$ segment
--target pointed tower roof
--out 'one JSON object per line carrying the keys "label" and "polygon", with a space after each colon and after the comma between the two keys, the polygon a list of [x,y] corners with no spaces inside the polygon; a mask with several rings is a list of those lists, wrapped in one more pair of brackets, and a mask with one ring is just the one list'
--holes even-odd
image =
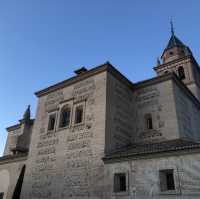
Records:
{"label": "pointed tower roof", "polygon": [[175,47],[180,47],[187,48],[187,47],[175,34],[173,23],[172,21],[170,22],[171,26],[171,36],[169,41],[166,47],[163,52],[162,56],[160,57],[162,57],[166,50],[168,50]]}
{"label": "pointed tower roof", "polygon": [[175,36],[175,33],[173,23],[171,19],[170,23],[171,27],[171,37],[165,50],[168,49],[175,47],[185,47],[185,44]]}
{"label": "pointed tower roof", "polygon": [[23,120],[25,121],[29,121],[30,119],[31,114],[30,111],[30,106],[29,104],[23,116]]}
{"label": "pointed tower roof", "polygon": [[165,50],[175,47],[185,47],[185,44],[181,41],[173,34],[170,39],[166,48],[165,49]]}

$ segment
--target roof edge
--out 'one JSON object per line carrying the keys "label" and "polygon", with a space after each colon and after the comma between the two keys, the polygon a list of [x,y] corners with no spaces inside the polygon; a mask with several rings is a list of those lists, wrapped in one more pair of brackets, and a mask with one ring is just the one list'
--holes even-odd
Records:
{"label": "roof edge", "polygon": [[186,149],[172,150],[160,152],[149,153],[147,154],[131,155],[116,157],[103,157],[102,159],[105,164],[107,164],[121,162],[133,160],[148,159],[162,158],[168,156],[178,156],[191,154],[200,153],[200,147],[192,148],[187,147],[189,148]]}
{"label": "roof edge", "polygon": [[0,157],[0,165],[9,163],[19,161],[27,160],[28,154],[29,153],[22,153],[24,154],[10,155]]}
{"label": "roof edge", "polygon": [[170,80],[170,79],[174,81],[185,93],[194,103],[200,110],[200,102],[198,100],[193,94],[187,87],[178,77],[175,73],[168,73],[163,75],[162,75],[146,80],[139,82],[135,84],[134,85],[134,89],[137,89],[152,85],[165,81]]}
{"label": "roof edge", "polygon": [[100,73],[103,72],[107,71],[112,73],[113,74],[117,77],[121,79],[123,79],[123,81],[130,85],[133,85],[133,83],[129,80],[113,66],[110,62],[106,62],[106,63],[100,65],[89,70],[84,72],[83,74],[76,76],[74,76],[70,78],[53,85],[39,91],[35,92],[35,95],[38,97],[40,97],[49,93],[65,87],[75,83],[83,80],[87,78]]}
{"label": "roof edge", "polygon": [[[157,158],[163,157],[163,155],[167,156],[176,155],[181,155],[191,153],[200,153],[200,143],[189,140],[180,139],[177,139],[173,140],[168,140],[167,142],[171,143],[177,141],[181,141],[185,144],[177,145],[175,146],[177,147],[170,147],[165,149],[163,148],[159,148],[158,146],[158,149],[154,148],[151,149],[153,150],[143,151],[139,153],[137,151],[135,152],[129,152],[129,149],[131,149],[131,145],[129,148],[125,148],[110,154],[105,154],[105,156],[101,159],[105,162],[103,163],[123,162],[122,161],[130,160],[145,159],[154,158],[159,157]],[[140,144],[137,146],[153,146],[154,144],[155,143],[151,143],[151,144]],[[155,145],[158,144],[156,142]],[[161,145],[162,143],[162,142],[160,143]]]}
{"label": "roof edge", "polygon": [[13,125],[6,128],[7,131],[9,132],[20,128],[21,126],[21,124],[19,123],[14,125]]}
{"label": "roof edge", "polygon": [[[9,132],[20,128],[21,127],[21,123],[20,123],[13,125],[6,128],[7,131]],[[34,123],[35,119],[31,119],[32,125]],[[20,121],[20,120],[19,119],[19,121]]]}

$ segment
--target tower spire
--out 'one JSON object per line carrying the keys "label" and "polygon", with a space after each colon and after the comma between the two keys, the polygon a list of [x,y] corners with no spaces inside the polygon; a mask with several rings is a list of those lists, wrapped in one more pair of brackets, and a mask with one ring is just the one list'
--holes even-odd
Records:
{"label": "tower spire", "polygon": [[30,121],[31,114],[30,111],[30,106],[29,104],[23,116],[24,121],[26,122]]}
{"label": "tower spire", "polygon": [[170,21],[171,29],[171,33],[173,37],[174,35],[174,27],[172,19]]}

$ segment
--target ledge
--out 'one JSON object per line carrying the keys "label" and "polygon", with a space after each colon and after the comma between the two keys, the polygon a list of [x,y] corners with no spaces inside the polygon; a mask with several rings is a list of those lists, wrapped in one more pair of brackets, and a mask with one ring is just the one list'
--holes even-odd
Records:
{"label": "ledge", "polygon": [[69,86],[85,79],[100,73],[107,71],[114,75],[114,76],[122,81],[129,86],[132,87],[133,83],[129,80],[122,74],[113,66],[109,62],[105,62],[107,63],[102,64],[87,71],[80,75],[74,76],[66,80],[65,80],[53,85],[46,88],[37,92],[35,92],[35,95],[38,97],[40,97],[54,91],[58,90],[67,86]]}
{"label": "ledge", "polygon": [[194,153],[199,153],[200,151],[200,143],[198,143],[191,141],[187,140],[175,139],[177,140],[172,140],[164,141],[159,143],[141,144],[132,144],[131,146],[109,154],[106,154],[104,158],[103,159],[104,163],[108,163],[119,162],[128,160],[145,159],[168,156],[175,155],[180,155]]}
{"label": "ledge", "polygon": [[28,156],[28,153],[22,153],[24,154],[10,155],[0,157],[0,165],[9,163],[14,162],[26,160]]}

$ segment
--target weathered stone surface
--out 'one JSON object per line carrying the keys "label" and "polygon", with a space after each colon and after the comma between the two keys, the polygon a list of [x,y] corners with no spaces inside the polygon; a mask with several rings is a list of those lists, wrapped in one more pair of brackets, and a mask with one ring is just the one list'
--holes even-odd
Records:
{"label": "weathered stone surface", "polygon": [[[77,76],[71,78],[36,93],[38,97],[38,103],[35,121],[24,122],[31,119],[29,114],[17,124],[7,129],[9,133],[4,153],[5,157],[0,158],[0,181],[0,193],[4,193],[4,198],[11,199],[22,169],[26,164],[26,170],[20,199],[130,199],[134,198],[145,199],[151,198],[168,199],[172,198],[181,199],[192,199],[200,197],[200,145],[194,142],[200,141],[200,104],[198,100],[200,95],[200,74],[191,52],[184,57],[177,45],[174,50],[175,56],[171,57],[170,53],[171,49],[167,49],[163,58],[164,62],[155,67],[158,77],[133,84],[117,71],[111,64],[107,63],[90,70],[83,69],[76,71]],[[159,170],[174,169],[175,190],[171,192],[161,192]],[[119,193],[113,192],[115,173],[122,174],[126,179],[127,188]],[[69,116],[68,126],[62,127],[62,110],[67,107]],[[181,81],[176,75],[168,73],[173,71],[178,74],[177,70],[181,65],[185,72],[185,78]],[[152,125],[148,125],[146,116],[150,117]],[[23,150],[23,146],[29,150],[28,156]],[[77,114],[76,110],[83,112],[81,116]]]}
{"label": "weathered stone surface", "polygon": [[17,183],[22,167],[26,164],[26,156],[21,156],[23,157],[19,157],[15,158],[16,157],[9,158],[2,160],[0,160],[0,193],[4,193],[4,198],[7,199],[12,199],[13,193]]}
{"label": "weathered stone surface", "polygon": [[[106,91],[106,74],[105,72],[79,82],[63,89],[42,97],[39,99],[38,110],[36,117],[35,124],[27,166],[27,171],[22,192],[22,199],[30,198],[89,198],[103,198],[104,180],[104,166],[101,159],[104,155],[105,137],[105,125]],[[69,128],[59,129],[57,121],[55,130],[51,132],[47,132],[48,120],[49,114],[55,113],[57,118],[59,118],[59,110],[64,104],[68,104],[71,108],[72,116]],[[84,122],[78,125],[74,124],[75,107],[80,104],[84,106]]]}
{"label": "weathered stone surface", "polygon": [[[127,199],[136,198],[142,199],[151,198],[158,198],[162,199],[167,198],[167,199],[172,198],[180,199],[184,198],[193,199],[199,198],[200,194],[200,178],[199,174],[200,170],[200,154],[190,154],[188,155],[169,156],[159,157],[154,157],[142,159],[135,160],[123,161],[124,162],[106,164],[107,181],[105,181],[110,189],[110,195],[107,197],[112,199],[119,198]],[[172,193],[167,193],[161,192],[160,187],[159,170],[163,169],[174,169],[174,174],[175,184],[176,190]],[[122,196],[113,193],[113,179],[114,173],[127,173],[128,179],[128,192]]]}

